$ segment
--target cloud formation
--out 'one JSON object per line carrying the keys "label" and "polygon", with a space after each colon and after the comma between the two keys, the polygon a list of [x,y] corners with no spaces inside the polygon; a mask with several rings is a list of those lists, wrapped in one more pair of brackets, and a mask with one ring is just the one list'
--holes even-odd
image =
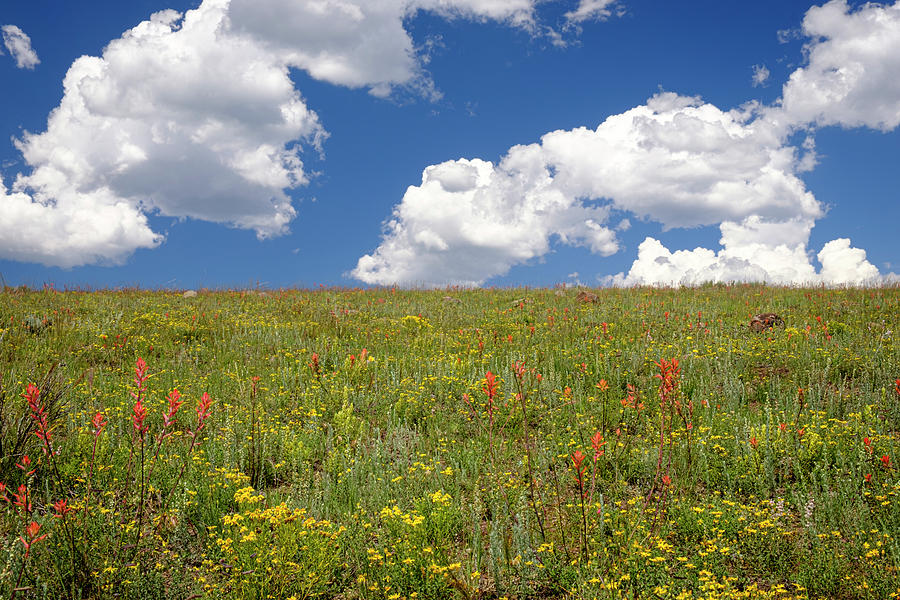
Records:
{"label": "cloud formation", "polygon": [[900,125],[900,9],[900,1],[891,5],[867,4],[853,11],[844,0],[833,0],[823,5],[810,8],[802,22],[802,34],[810,39],[806,46],[808,64],[793,71],[783,89],[780,109],[770,117],[774,120],[784,120],[786,124],[798,127],[836,125],[847,127],[868,127],[888,132]]}
{"label": "cloud formation", "polygon": [[33,69],[40,61],[36,52],[32,49],[30,37],[17,26],[12,24],[8,24],[1,27],[3,41],[6,48],[15,60],[18,68]]}
{"label": "cloud formation", "polygon": [[404,26],[404,20],[421,10],[428,10],[448,18],[489,19],[527,28],[534,24],[534,0],[343,0],[334,2],[282,0],[232,0],[228,12],[230,22],[235,33],[251,36],[286,64],[306,71],[314,78],[334,84],[357,88],[368,87],[375,96],[387,96],[395,86],[406,85],[427,91],[434,86],[423,69],[412,40]]}
{"label": "cloud formation", "polygon": [[[150,230],[144,213],[201,219],[253,230],[261,237],[283,234],[296,213],[284,190],[307,182],[298,141],[315,144],[326,134],[293,85],[283,62],[251,38],[236,36],[227,28],[227,1],[208,1],[183,16],[173,10],[161,11],[106,46],[102,57],[81,57],[72,64],[64,80],[64,98],[48,119],[47,130],[39,134],[26,133],[16,144],[33,171],[17,178],[12,187],[19,201],[0,204],[0,216],[11,228],[28,230],[43,224],[46,236],[56,240],[32,258],[50,265],[71,266],[93,262],[121,262],[132,250],[156,245],[161,237]],[[77,228],[59,226],[69,214],[82,214]],[[2,255],[15,256],[12,239],[2,236]],[[28,210],[16,210],[27,194],[30,198]]]}
{"label": "cloud formation", "polygon": [[[367,283],[416,285],[477,284],[550,252],[552,241],[585,246],[604,256],[618,251],[619,244],[606,219],[611,207],[663,225],[664,229],[719,225],[721,249],[668,250],[656,238],[645,239],[629,272],[602,279],[608,284],[694,284],[706,281],[763,281],[782,284],[816,283],[839,284],[873,283],[881,278],[877,269],[866,260],[866,253],[843,238],[829,242],[818,252],[819,270],[810,262],[809,231],[825,212],[797,175],[816,166],[815,141],[810,132],[798,149],[788,143],[789,136],[799,130],[825,125],[866,126],[889,131],[900,122],[900,2],[887,6],[868,4],[852,12],[843,0],[810,9],[803,22],[803,34],[809,37],[807,65],[795,71],[783,88],[783,98],[772,107],[752,103],[729,112],[695,98],[666,93],[656,95],[644,105],[606,119],[596,130],[584,128],[547,133],[538,144],[513,147],[497,167],[482,161],[461,159],[426,169],[421,186],[410,187],[388,221],[382,242],[371,254],[361,257],[351,275]],[[480,164],[479,175],[460,188],[437,184],[434,169]],[[756,67],[753,81],[765,83],[769,71]],[[600,244],[583,233],[589,229]]]}
{"label": "cloud formation", "polygon": [[[0,190],[0,256],[65,267],[94,263],[122,263],[134,250],[157,246],[163,237],[151,229],[146,215],[199,219],[254,231],[260,239],[284,234],[297,213],[286,191],[308,183],[310,175],[302,160],[305,148],[318,149],[328,134],[290,79],[289,68],[304,69],[317,79],[344,86],[369,88],[375,95],[385,95],[398,86],[409,86],[428,94],[434,91],[404,27],[404,19],[418,10],[431,10],[449,18],[492,19],[525,28],[533,21],[533,0],[204,0],[199,7],[182,14],[172,10],[160,11],[108,44],[100,57],[83,56],[74,62],[65,76],[63,101],[51,112],[44,133],[27,133],[15,143],[31,169]],[[3,27],[5,45],[28,66],[28,37],[14,26]],[[39,231],[42,239],[23,249],[23,240]]]}
{"label": "cloud formation", "polygon": [[799,161],[794,147],[784,146],[770,125],[741,110],[725,112],[696,98],[661,92],[641,106],[609,118],[593,130],[585,128],[547,133],[538,144],[513,147],[496,167],[486,161],[461,159],[426,168],[421,185],[410,187],[388,223],[382,244],[371,254],[362,257],[352,275],[368,283],[417,285],[476,284],[549,252],[553,238],[563,243],[589,247],[592,252],[607,256],[620,250],[615,232],[607,223],[612,208],[672,227],[692,227],[723,223],[731,238],[744,245],[764,228],[772,246],[804,244],[814,220],[823,214],[822,208],[795,173]]}
{"label": "cloud formation", "polygon": [[488,278],[548,252],[552,235],[567,243],[589,246],[593,251],[609,255],[618,249],[614,233],[600,224],[606,221],[609,208],[588,206],[575,202],[555,187],[539,147],[520,147],[513,149],[498,166],[479,159],[450,161],[429,167],[424,171],[421,185],[410,187],[388,223],[385,239],[374,254],[361,257],[352,275],[368,283],[433,286],[450,284],[479,285]]}

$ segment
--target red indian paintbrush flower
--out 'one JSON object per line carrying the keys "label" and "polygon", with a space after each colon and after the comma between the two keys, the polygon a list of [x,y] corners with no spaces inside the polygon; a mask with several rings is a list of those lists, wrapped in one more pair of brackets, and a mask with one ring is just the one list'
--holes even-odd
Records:
{"label": "red indian paintbrush flower", "polygon": [[149,427],[145,422],[147,411],[142,402],[142,396],[147,378],[147,366],[145,362],[142,358],[137,358],[135,369],[134,383],[136,390],[130,393],[136,402],[133,408],[133,416],[132,420],[134,429],[137,434],[142,440]]}
{"label": "red indian paintbrush flower", "polygon": [[54,515],[52,515],[56,518],[64,518],[69,513],[75,510],[67,505],[67,500],[63,499],[57,501],[53,503]]}
{"label": "red indian paintbrush flower", "polygon": [[200,402],[196,411],[198,418],[198,425],[192,434],[196,435],[199,431],[203,429],[205,422],[210,415],[211,399],[208,394],[209,393],[203,392]]}
{"label": "red indian paintbrush flower", "polygon": [[35,469],[31,468],[31,461],[29,456],[26,453],[21,460],[21,462],[16,464],[16,467],[25,472],[25,476],[28,477],[35,473]]}
{"label": "red indian paintbrush flower", "polygon": [[576,478],[579,486],[583,486],[583,476],[587,467],[583,465],[586,455],[579,450],[577,450],[570,456],[576,473]]}
{"label": "red indian paintbrush flower", "polygon": [[662,359],[656,363],[661,372],[653,377],[661,379],[659,391],[660,398],[664,401],[668,401],[672,400],[679,383],[680,370],[678,360],[674,359],[668,360]]}
{"label": "red indian paintbrush flower", "polygon": [[24,485],[20,485],[17,492],[13,492],[13,498],[12,504],[21,508],[24,514],[30,514],[33,509],[31,502],[28,496],[28,488]]}
{"label": "red indian paintbrush flower", "polygon": [[496,395],[498,386],[499,384],[496,380],[495,375],[490,371],[488,371],[485,376],[486,382],[483,386],[483,390],[488,397],[489,401],[493,401]]}
{"label": "red indian paintbrush flower", "polygon": [[47,534],[38,536],[41,527],[37,522],[32,522],[25,528],[25,536],[20,536],[20,540],[25,548],[25,555],[24,557],[26,560],[29,555],[31,547],[36,543],[46,538]]}
{"label": "red indian paintbrush flower", "polygon": [[142,439],[147,431],[149,426],[144,423],[147,415],[147,409],[142,405],[142,401],[138,399],[133,408],[133,427],[135,431]]}
{"label": "red indian paintbrush flower", "polygon": [[518,361],[514,361],[511,367],[513,371],[516,378],[520,381],[525,377],[526,369],[524,363]]}
{"label": "red indian paintbrush flower", "polygon": [[168,428],[172,423],[179,408],[184,402],[180,400],[181,396],[180,393],[177,389],[173,389],[167,397],[168,403],[168,412],[163,415],[163,420],[164,428]]}
{"label": "red indian paintbrush flower", "polygon": [[140,400],[141,394],[145,387],[145,383],[148,377],[146,373],[147,369],[147,365],[143,359],[139,357],[136,362],[135,370],[134,383],[136,390],[135,392],[131,392],[131,394],[136,400]]}
{"label": "red indian paintbrush flower", "polygon": [[606,443],[600,431],[598,431],[591,437],[591,443],[593,448],[595,452],[593,460],[596,462],[606,451],[602,448]]}
{"label": "red indian paintbrush flower", "polygon": [[31,417],[34,422],[36,427],[34,433],[38,438],[42,440],[45,453],[52,451],[51,441],[52,437],[52,431],[49,425],[48,416],[45,408],[40,399],[41,392],[37,386],[33,384],[28,384],[25,391],[22,395],[26,400],[31,412]]}
{"label": "red indian paintbrush flower", "polygon": [[102,431],[109,422],[105,420],[101,412],[96,413],[91,422],[93,429],[93,434],[95,437],[99,436]]}

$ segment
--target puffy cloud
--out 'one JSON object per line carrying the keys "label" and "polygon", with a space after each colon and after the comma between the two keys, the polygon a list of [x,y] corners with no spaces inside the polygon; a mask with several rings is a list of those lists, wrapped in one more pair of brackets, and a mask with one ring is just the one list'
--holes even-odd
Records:
{"label": "puffy cloud", "polygon": [[824,283],[828,285],[862,284],[880,281],[879,271],[866,260],[865,250],[850,247],[850,239],[839,239],[828,242],[817,257],[823,268],[818,273],[810,260],[807,245],[813,222],[802,218],[781,222],[767,222],[755,215],[739,223],[725,222],[720,225],[722,249],[717,252],[704,248],[671,252],[656,239],[648,237],[639,246],[637,259],[627,273],[603,278],[604,283],[618,285],[694,285],[706,282],[762,281],[780,285]]}
{"label": "puffy cloud", "polygon": [[450,18],[492,19],[526,27],[533,23],[533,0],[265,0],[231,0],[229,16],[233,29],[259,40],[287,64],[308,71],[312,77],[335,84],[353,87],[369,87],[373,94],[383,96],[399,85],[411,85],[427,92],[433,86],[423,72],[412,41],[404,26],[404,20],[419,10],[429,10]]}
{"label": "puffy cloud", "polygon": [[807,45],[808,64],[794,71],[783,88],[781,107],[784,116],[777,114],[772,118],[783,118],[787,124],[801,127],[811,123],[819,125],[865,126],[886,131],[900,126],[900,12],[900,1],[892,5],[866,4],[852,11],[845,0],[833,0],[823,5],[810,8],[803,21],[802,32],[811,39]]}
{"label": "puffy cloud", "polygon": [[876,282],[880,279],[879,270],[866,260],[866,250],[851,247],[849,238],[839,238],[826,243],[823,248],[816,256],[822,265],[821,277],[823,281],[832,284],[862,284]]}
{"label": "puffy cloud", "polygon": [[32,49],[30,37],[17,26],[8,23],[1,28],[4,45],[16,61],[17,66],[20,68],[33,69],[40,61],[36,52]]}
{"label": "puffy cloud", "polygon": [[[533,14],[532,0],[226,0],[203,0],[199,7],[182,14],[172,10],[162,10],[109,43],[100,57],[83,56],[74,62],[65,76],[63,101],[51,112],[44,133],[27,133],[16,143],[31,171],[18,175],[9,194],[4,186],[0,222],[4,231],[0,251],[3,257],[68,267],[95,262],[122,262],[133,250],[156,246],[163,238],[149,228],[146,214],[199,219],[255,231],[260,239],[284,234],[297,214],[286,191],[308,183],[309,176],[300,154],[304,148],[318,147],[328,134],[291,81],[290,68],[306,69],[312,76],[342,86],[369,86],[375,94],[385,94],[398,85],[416,86],[427,92],[430,88],[403,22],[417,10],[431,10],[453,18],[494,19],[525,27]],[[13,26],[5,26],[4,39],[11,50],[28,37]],[[29,237],[34,247],[25,252],[21,245]],[[40,229],[44,240],[35,244],[32,236]]]}
{"label": "puffy cloud", "polygon": [[[585,128],[547,133],[538,144],[513,147],[497,166],[479,159],[452,161],[426,168],[421,185],[410,187],[388,221],[383,241],[373,254],[362,257],[352,275],[368,283],[417,285],[476,284],[549,252],[552,240],[589,247],[592,252],[607,256],[620,249],[614,231],[607,225],[610,207],[674,227],[690,227],[727,222],[723,235],[732,245],[753,250],[748,240],[765,235],[771,245],[795,246],[807,237],[813,220],[822,215],[822,208],[794,173],[797,163],[794,148],[783,146],[771,127],[743,111],[725,111],[696,99],[663,92],[643,105],[607,119],[594,130]],[[631,222],[617,227],[626,230]],[[735,260],[743,255],[734,250]]]}
{"label": "puffy cloud", "polygon": [[[449,220],[436,245],[428,233],[435,227],[417,216],[459,201],[432,191],[427,171],[422,186],[410,188],[389,222],[381,245],[371,254],[361,258],[353,275],[369,283],[477,283],[549,252],[554,235],[565,243],[588,245],[602,254],[616,251],[618,243],[602,212],[610,207],[661,223],[664,229],[718,224],[722,235],[718,251],[703,248],[671,251],[654,238],[645,239],[629,272],[606,278],[607,282],[625,284],[689,284],[707,281],[768,281],[774,283],[860,284],[883,280],[862,249],[851,247],[848,239],[829,241],[817,255],[821,268],[817,272],[807,248],[811,227],[825,213],[797,175],[816,167],[814,127],[827,125],[866,126],[886,131],[900,126],[900,0],[892,5],[866,4],[852,11],[844,0],[835,0],[807,11],[801,34],[807,37],[807,64],[794,72],[783,88],[783,96],[773,107],[752,103],[728,112],[690,97],[664,93],[651,98],[647,104],[610,117],[595,130],[585,128],[547,133],[539,144],[513,147],[501,163],[464,198],[468,211]],[[458,238],[455,231],[470,230],[483,213],[500,222],[532,226],[534,235],[519,237],[527,243],[494,248],[491,241],[504,238],[500,229],[490,236]],[[607,2],[584,0],[568,17],[572,23],[607,8]],[[459,260],[460,255],[474,256],[473,246],[490,253],[491,261]],[[758,86],[769,80],[768,68],[756,65],[752,82]],[[788,145],[790,133],[808,129],[800,149]],[[581,235],[567,235],[561,223],[579,224]],[[589,243],[583,232],[592,227],[603,243]],[[533,198],[554,198],[551,212]],[[544,219],[540,228],[530,224],[538,213]],[[411,215],[407,209],[414,202],[420,208]],[[428,262],[423,271],[412,265]]]}
{"label": "puffy cloud", "polygon": [[[890,5],[866,4],[852,11],[844,0],[833,0],[824,5],[810,8],[803,21],[802,35],[811,38],[807,45],[807,64],[793,72],[784,86],[781,100],[773,107],[759,108],[757,123],[769,125],[773,133],[783,139],[791,130],[830,125],[849,127],[863,126],[888,131],[900,125],[900,9],[900,1]],[[769,221],[774,214],[760,212],[738,224],[727,220],[720,225],[722,249],[717,252],[701,248],[671,252],[656,239],[648,238],[640,245],[637,259],[627,274],[606,278],[607,282],[621,284],[692,284],[707,281],[765,281],[782,284],[801,283],[824,283],[830,285],[857,285],[891,281],[891,275],[882,277],[876,267],[866,260],[866,250],[851,247],[850,239],[842,238],[827,242],[817,255],[821,268],[817,273],[810,260],[807,245],[816,214],[799,210],[794,219]],[[794,167],[795,172],[809,171],[816,166],[815,139],[809,132],[802,143],[804,154]]]}
{"label": "puffy cloud", "polygon": [[[284,233],[295,212],[284,190],[307,182],[297,140],[314,143],[325,134],[315,114],[309,110],[292,83],[283,62],[249,38],[233,35],[227,27],[226,1],[208,1],[183,16],[173,10],[161,11],[106,46],[102,57],[82,57],[75,61],[65,77],[63,99],[49,117],[46,132],[26,135],[16,143],[33,172],[18,177],[13,187],[20,201],[28,193],[35,211],[23,212],[6,203],[0,209],[0,217],[15,227],[36,211],[47,215],[47,234],[57,242],[41,256],[45,264],[71,266],[95,261],[96,256],[118,261],[134,249],[158,242],[158,235],[132,235],[135,229],[147,229],[146,220],[139,214],[154,210],[165,216],[197,218],[254,230],[261,237]],[[63,216],[82,212],[77,222],[88,233],[108,228],[110,215],[119,213],[129,226],[111,228],[108,234],[83,238]],[[106,239],[119,234],[119,241]]]}
{"label": "puffy cloud", "polygon": [[118,264],[137,248],[153,248],[162,238],[150,229],[145,215],[128,203],[119,201],[109,190],[99,190],[90,194],[82,194],[72,189],[53,202],[38,203],[29,195],[19,192],[9,192],[0,179],[0,254],[8,259],[49,264],[65,267],[71,267],[87,263]]}
{"label": "puffy cloud", "polygon": [[386,227],[385,239],[374,253],[360,258],[352,275],[368,283],[430,286],[445,285],[480,285],[489,277],[505,272],[512,266],[546,254],[550,248],[550,238],[555,235],[567,243],[585,245],[602,254],[610,254],[618,249],[614,234],[601,224],[607,219],[608,209],[577,204],[552,187],[553,179],[538,153],[524,147],[520,152],[511,153],[497,166],[479,159],[451,161],[425,168],[420,186],[410,186]]}

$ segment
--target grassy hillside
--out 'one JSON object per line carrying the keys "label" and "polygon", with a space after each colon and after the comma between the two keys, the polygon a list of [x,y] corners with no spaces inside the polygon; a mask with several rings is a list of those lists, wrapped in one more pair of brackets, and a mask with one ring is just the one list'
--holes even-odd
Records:
{"label": "grassy hillside", "polygon": [[[346,290],[180,293],[141,291],[56,292],[6,288],[0,299],[0,594],[10,598],[510,598],[884,598],[900,596],[900,289],[828,290],[737,285],[682,289],[596,289],[596,302],[582,302],[574,290],[525,289],[424,291]],[[786,325],[757,334],[747,327],[752,314],[778,312]]]}

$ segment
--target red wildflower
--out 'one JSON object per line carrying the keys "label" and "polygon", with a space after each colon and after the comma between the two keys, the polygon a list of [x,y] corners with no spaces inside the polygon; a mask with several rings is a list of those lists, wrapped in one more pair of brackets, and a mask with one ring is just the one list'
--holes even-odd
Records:
{"label": "red wildflower", "polygon": [[885,468],[890,468],[890,457],[887,455],[883,455],[880,460]]}
{"label": "red wildflower", "polygon": [[140,400],[141,395],[145,387],[145,383],[148,377],[146,373],[147,369],[147,365],[143,359],[139,357],[136,362],[135,370],[134,383],[136,390],[135,392],[131,392],[131,394],[136,400]]}
{"label": "red wildflower", "polygon": [[660,372],[653,377],[661,379],[659,391],[659,395],[662,402],[673,401],[679,382],[680,370],[677,359],[668,360],[662,359],[656,363],[659,368]]}
{"label": "red wildflower", "polygon": [[31,468],[31,462],[30,458],[27,454],[22,457],[21,463],[17,463],[16,467],[25,472],[25,476],[28,477],[35,473],[35,469]]}
{"label": "red wildflower", "polygon": [[205,422],[210,415],[211,399],[208,394],[209,393],[204,392],[201,397],[200,402],[196,411],[198,418],[198,425],[194,432],[195,434],[201,430],[204,426]]}
{"label": "red wildflower", "polygon": [[581,470],[583,461],[587,457],[580,450],[576,450],[572,455],[573,464],[576,470]]}
{"label": "red wildflower", "polygon": [[495,397],[497,393],[497,389],[499,384],[496,380],[495,376],[492,372],[488,371],[485,377],[485,383],[482,388],[485,393],[488,397],[488,400],[492,402]]}
{"label": "red wildflower", "polygon": [[749,442],[751,446],[755,449],[757,449],[759,445],[759,442],[755,436],[752,436]]}
{"label": "red wildflower", "polygon": [[30,552],[31,546],[47,537],[47,534],[39,536],[38,535],[41,526],[37,522],[32,522],[25,528],[25,537],[20,536],[20,540],[26,549],[24,558],[27,559]]}
{"label": "red wildflower", "polygon": [[596,385],[597,388],[602,392],[606,392],[609,388],[608,382],[604,379],[601,379]]}
{"label": "red wildflower", "polygon": [[96,413],[91,422],[93,429],[93,434],[95,437],[99,436],[102,431],[108,423],[104,418],[101,412]]}
{"label": "red wildflower", "polygon": [[867,483],[871,482],[872,476],[872,474],[871,473],[867,473],[864,477],[865,482]]}
{"label": "red wildflower", "polygon": [[20,485],[17,492],[13,492],[14,499],[12,503],[16,506],[20,507],[24,513],[29,514],[32,512],[32,506],[28,496],[28,491],[26,485]]}
{"label": "red wildflower", "polygon": [[43,441],[43,448],[46,453],[51,450],[50,444],[52,437],[51,429],[49,425],[48,418],[44,405],[40,402],[40,390],[35,384],[28,384],[25,391],[22,395],[26,400],[30,409],[32,418],[36,426],[35,435]]}
{"label": "red wildflower", "polygon": [[63,499],[57,501],[53,503],[53,508],[55,512],[54,517],[57,518],[63,518],[69,513],[75,510],[67,505],[67,500]]}
{"label": "red wildflower", "polygon": [[512,365],[512,369],[516,378],[520,381],[525,377],[526,370],[523,362],[515,361]]}
{"label": "red wildflower", "polygon": [[575,471],[576,480],[581,490],[584,486],[584,475],[587,468],[583,463],[586,456],[580,450],[576,450],[571,457]]}
{"label": "red wildflower", "polygon": [[133,427],[136,433],[143,439],[143,438],[149,427],[145,422],[147,412],[146,408],[142,406],[142,401],[138,398],[133,408]]}
{"label": "red wildflower", "polygon": [[591,443],[594,450],[595,451],[593,460],[597,461],[599,457],[605,453],[605,450],[602,448],[606,443],[600,431],[598,431],[591,437]]}
{"label": "red wildflower", "polygon": [[168,412],[163,415],[164,428],[168,428],[172,422],[179,408],[184,402],[180,400],[181,396],[180,393],[177,389],[173,389],[167,397],[169,407]]}
{"label": "red wildflower", "polygon": [[626,390],[627,394],[625,398],[620,401],[623,407],[637,407],[637,391],[635,387],[631,384],[627,384]]}

